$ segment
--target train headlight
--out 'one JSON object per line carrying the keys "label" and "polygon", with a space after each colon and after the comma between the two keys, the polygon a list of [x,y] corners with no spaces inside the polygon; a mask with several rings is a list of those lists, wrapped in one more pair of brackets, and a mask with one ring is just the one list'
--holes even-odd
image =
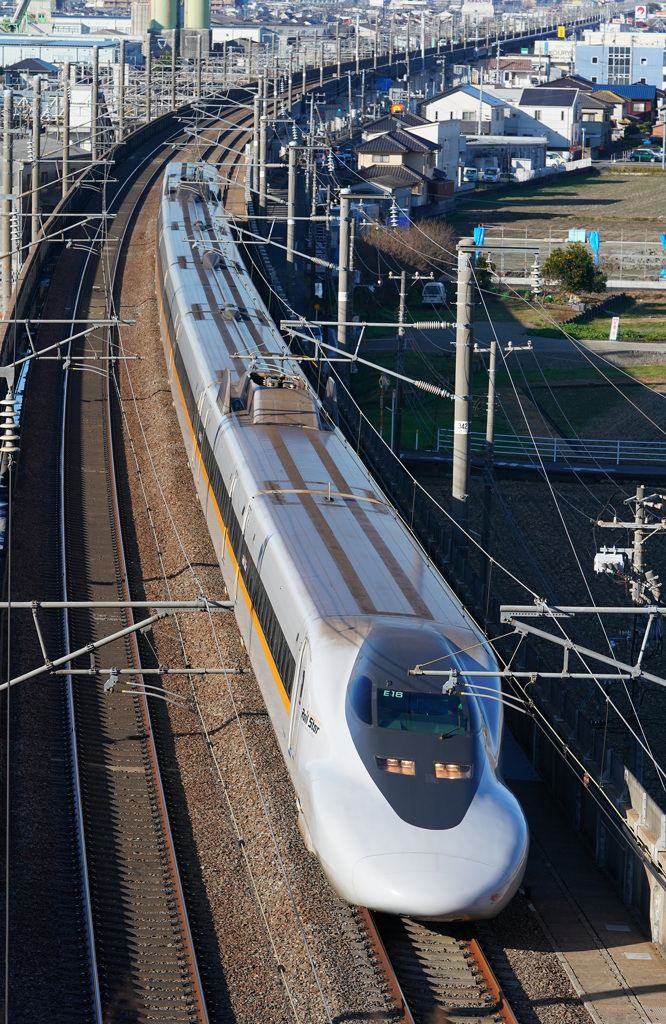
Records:
{"label": "train headlight", "polygon": [[473,765],[469,764],[456,764],[435,762],[435,774],[436,778],[447,779],[471,779],[473,774]]}
{"label": "train headlight", "polygon": [[391,773],[415,776],[415,764],[414,760],[375,756],[375,760],[377,767],[381,770]]}

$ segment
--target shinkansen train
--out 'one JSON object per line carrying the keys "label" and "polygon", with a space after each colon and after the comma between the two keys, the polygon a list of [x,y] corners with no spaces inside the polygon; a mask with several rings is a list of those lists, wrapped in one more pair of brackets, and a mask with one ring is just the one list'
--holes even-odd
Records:
{"label": "shinkansen train", "polygon": [[275,327],[242,262],[223,207],[215,168],[199,163],[171,163],[165,173],[159,209],[157,283],[163,340],[172,390],[196,487],[240,628],[295,789],[300,829],[308,849],[317,855],[333,888],[350,902],[385,912],[446,920],[474,919],[494,916],[507,904],[521,882],[528,850],[527,826],[519,804],[503,783],[498,767],[502,729],[501,687],[497,676],[443,694],[442,678],[408,674],[418,665],[493,672],[497,668],[485,639],[317,399]]}

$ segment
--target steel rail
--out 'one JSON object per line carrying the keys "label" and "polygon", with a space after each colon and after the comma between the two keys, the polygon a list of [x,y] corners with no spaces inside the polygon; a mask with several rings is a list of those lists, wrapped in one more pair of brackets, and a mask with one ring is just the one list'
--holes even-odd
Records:
{"label": "steel rail", "polygon": [[[72,779],[78,827],[77,841],[80,853],[92,990],[94,1018],[97,1024],[102,1024],[103,1015],[98,963],[95,940],[93,899],[88,868],[85,832],[85,814],[78,746],[76,715],[72,674],[67,674],[67,702],[71,749]],[[184,938],[193,982],[193,1007],[197,1010],[202,1023],[208,1020],[200,977],[182,890],[154,744],[146,699],[144,690],[144,716],[148,721],[149,742],[148,747],[159,798],[159,816],[167,843],[167,856],[178,894],[180,928]],[[60,477],[60,495],[59,528],[61,548],[61,586],[67,607],[62,609],[62,626],[66,651],[70,653],[70,630],[69,609],[78,606],[80,602],[68,602],[68,582],[66,508],[66,452],[67,444],[66,429],[68,405],[70,398],[70,374],[64,373],[61,400]],[[106,374],[106,411],[112,491],[118,554],[123,566],[122,575],[126,579],[113,458],[109,386],[110,375]],[[162,141],[145,155],[114,196],[111,204],[119,204],[144,168],[166,144]],[[76,321],[84,285],[94,252],[90,250],[85,257],[84,267],[79,279],[73,317],[69,322],[72,330]],[[132,220],[130,216],[119,241],[114,268],[114,277],[118,266],[117,254],[121,251],[127,229]],[[172,155],[168,154],[143,188],[152,186],[154,178]],[[71,358],[73,341],[69,339],[65,344]],[[101,221],[95,234],[95,242],[104,228]],[[170,138],[177,138],[183,133],[179,130]],[[45,607],[45,603],[37,602],[37,606]],[[126,593],[126,604],[130,596]]]}

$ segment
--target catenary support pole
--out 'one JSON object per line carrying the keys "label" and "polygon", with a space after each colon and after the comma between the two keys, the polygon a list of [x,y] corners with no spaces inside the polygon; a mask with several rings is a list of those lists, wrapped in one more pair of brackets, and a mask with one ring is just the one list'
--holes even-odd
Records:
{"label": "catenary support pole", "polygon": [[[406,270],[402,269],[400,276],[400,300],[398,316],[399,327],[398,332],[398,343],[396,363],[396,371],[400,374],[404,373],[405,331],[404,325],[406,308],[407,278]],[[396,381],[394,400],[392,440],[393,441],[392,450],[400,458],[403,393],[403,381],[398,377]]]}
{"label": "catenary support pole", "polygon": [[4,318],[8,316],[10,307],[12,288],[11,224],[12,204],[13,168],[13,89],[5,89],[3,97],[3,139],[2,162],[2,189],[4,196],[2,203],[2,299],[2,310]]}
{"label": "catenary support pole", "polygon": [[148,123],[152,120],[152,59],[151,40],[149,35],[145,65],[145,122]]}
{"label": "catenary support pole", "polygon": [[40,228],[40,166],[41,144],[41,80],[39,76],[34,76],[33,81],[32,127],[31,197],[31,243],[35,244]]}
{"label": "catenary support pole", "polygon": [[349,248],[349,222],[351,198],[351,189],[341,189],[340,194],[339,256],[338,288],[337,305],[338,333],[338,347],[343,350],[347,349],[348,292]]}
{"label": "catenary support pole", "polygon": [[94,46],[92,50],[92,74],[91,97],[91,157],[92,161],[96,161],[99,157],[99,46]]}
{"label": "catenary support pole", "polygon": [[61,189],[63,198],[66,194],[69,186],[70,129],[70,106],[71,100],[70,71],[70,63],[66,62],[62,67],[62,178]]}
{"label": "catenary support pole", "polygon": [[645,496],[645,489],[644,485],[638,485],[636,493],[636,499],[635,522],[637,527],[634,531],[633,544],[633,558],[634,580],[632,584],[632,600],[636,605],[641,604],[641,579],[644,568],[644,561],[643,548],[644,532],[639,528],[645,521],[646,517],[645,508],[642,502]]}
{"label": "catenary support pole", "polygon": [[170,105],[172,110],[176,110],[176,92],[177,70],[177,57],[176,36],[176,32],[174,31],[172,39],[171,58],[171,74],[170,78],[171,96]]}
{"label": "catenary support pole", "polygon": [[262,115],[260,119],[259,146],[259,206],[261,214],[265,214],[267,205],[267,181],[266,177],[267,171],[266,167],[267,159],[267,126],[268,122],[267,109],[267,84],[268,80],[265,74],[264,78],[261,101],[262,105]]}
{"label": "catenary support pole", "polygon": [[254,97],[253,124],[252,154],[253,156],[253,184],[254,190],[258,192],[259,180],[259,157],[262,96],[262,80],[260,77],[257,82],[257,91]]}
{"label": "catenary support pole", "polygon": [[120,43],[118,90],[118,126],[117,133],[118,141],[122,141],[124,137],[125,123],[125,98],[126,50],[126,42],[123,38]]}
{"label": "catenary support pole", "polygon": [[294,264],[295,209],[296,195],[296,169],[297,143],[293,140],[288,147],[288,186],[287,209],[287,262],[292,265]]}
{"label": "catenary support pole", "polygon": [[452,505],[453,518],[458,525],[466,529],[468,508],[470,433],[470,406],[472,363],[473,305],[473,279],[471,263],[474,242],[473,238],[465,238],[458,245],[457,291],[454,422],[453,454]]}

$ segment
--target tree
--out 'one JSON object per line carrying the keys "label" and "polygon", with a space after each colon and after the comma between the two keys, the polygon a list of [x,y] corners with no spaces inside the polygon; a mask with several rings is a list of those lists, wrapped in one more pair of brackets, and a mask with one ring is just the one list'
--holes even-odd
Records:
{"label": "tree", "polygon": [[591,254],[580,241],[569,244],[566,250],[556,248],[543,264],[542,272],[544,279],[551,283],[557,280],[563,288],[575,292],[603,292],[606,287],[606,277],[603,273],[595,264]]}
{"label": "tree", "polygon": [[456,252],[456,237],[454,229],[442,221],[425,219],[405,229],[388,227],[370,228],[362,233],[362,242],[378,249],[383,253],[392,257],[406,269],[426,274],[433,272],[437,275],[455,265],[457,259]]}
{"label": "tree", "polygon": [[476,259],[475,268],[475,275],[478,287],[482,290],[486,290],[490,287],[492,280],[492,276],[495,271],[495,264],[485,254],[481,253]]}

